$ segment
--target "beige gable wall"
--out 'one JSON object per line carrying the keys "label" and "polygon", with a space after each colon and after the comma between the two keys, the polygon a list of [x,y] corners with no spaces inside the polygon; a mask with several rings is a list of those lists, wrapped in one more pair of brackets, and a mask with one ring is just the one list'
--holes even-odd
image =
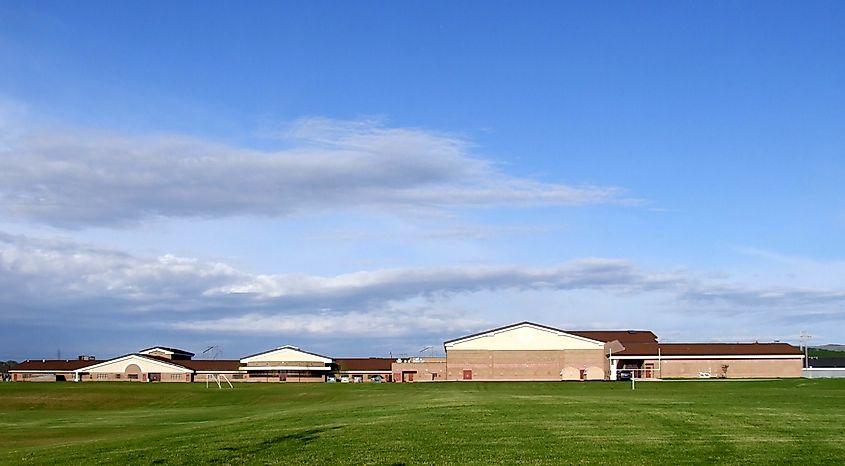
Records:
{"label": "beige gable wall", "polygon": [[241,359],[241,364],[257,365],[253,363],[269,363],[292,362],[312,362],[326,364],[331,363],[331,359],[318,356],[290,348],[281,348],[257,355]]}
{"label": "beige gable wall", "polygon": [[469,370],[473,381],[504,380],[580,380],[581,369],[586,371],[586,380],[604,380],[608,369],[608,363],[603,348],[585,350],[532,350],[526,351],[456,350],[448,352],[446,380],[464,380],[464,373]]}
{"label": "beige gable wall", "polygon": [[112,362],[108,362],[91,369],[85,368],[80,369],[80,372],[99,373],[125,373],[127,367],[133,364],[138,366],[143,373],[167,373],[171,372],[188,373],[192,372],[191,370],[166,364],[139,357],[131,356],[126,358],[121,358]]}
{"label": "beige gable wall", "polygon": [[489,333],[445,345],[447,350],[500,350],[523,351],[563,350],[575,350],[604,349],[604,343],[594,341],[552,330],[526,325],[520,326]]}

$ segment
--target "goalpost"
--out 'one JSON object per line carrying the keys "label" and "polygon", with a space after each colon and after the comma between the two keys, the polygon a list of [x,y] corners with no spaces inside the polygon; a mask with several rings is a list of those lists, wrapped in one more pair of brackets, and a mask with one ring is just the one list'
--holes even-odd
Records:
{"label": "goalpost", "polygon": [[223,385],[221,384],[221,380],[228,384],[231,389],[235,388],[224,374],[207,374],[206,381],[206,388],[209,388],[209,383],[212,381],[216,383],[219,389],[223,389]]}

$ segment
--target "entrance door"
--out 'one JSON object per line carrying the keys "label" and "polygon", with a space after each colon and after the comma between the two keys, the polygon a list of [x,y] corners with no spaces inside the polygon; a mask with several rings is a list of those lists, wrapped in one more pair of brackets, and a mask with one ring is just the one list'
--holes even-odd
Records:
{"label": "entrance door", "polygon": [[472,370],[463,370],[463,380],[472,380]]}
{"label": "entrance door", "polygon": [[148,376],[150,382],[160,382],[161,380],[161,373],[149,373]]}
{"label": "entrance door", "polygon": [[645,364],[644,365],[644,378],[652,378],[653,376],[654,364],[652,363],[647,363]]}

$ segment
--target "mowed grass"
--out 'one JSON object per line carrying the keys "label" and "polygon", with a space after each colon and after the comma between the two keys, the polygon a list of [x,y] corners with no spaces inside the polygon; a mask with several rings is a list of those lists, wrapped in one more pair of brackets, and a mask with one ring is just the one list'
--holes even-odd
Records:
{"label": "mowed grass", "polygon": [[845,464],[845,380],[784,380],[751,382],[641,382],[633,392],[629,383],[266,384],[240,384],[233,390],[206,389],[204,384],[69,383],[0,383],[0,461],[11,464],[301,464],[462,464],[466,463],[595,464],[711,463],[744,464]]}

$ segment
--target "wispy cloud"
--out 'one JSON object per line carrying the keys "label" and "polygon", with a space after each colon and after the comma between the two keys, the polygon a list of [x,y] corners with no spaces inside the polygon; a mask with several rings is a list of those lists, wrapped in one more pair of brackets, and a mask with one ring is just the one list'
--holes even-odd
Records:
{"label": "wispy cloud", "polygon": [[473,154],[471,143],[462,137],[415,128],[389,128],[372,121],[342,121],[314,118],[299,120],[280,135],[286,139],[286,149],[259,150],[179,135],[137,136],[77,129],[51,130],[39,129],[13,135],[2,126],[4,134],[0,164],[0,212],[15,219],[72,228],[94,225],[116,225],[135,222],[151,217],[285,216],[291,213],[319,209],[375,208],[389,211],[435,209],[546,205],[571,206],[608,203],[629,204],[638,202],[626,197],[622,188],[603,186],[575,186],[510,176],[493,163]]}
{"label": "wispy cloud", "polygon": [[[480,328],[493,318],[477,307],[457,309],[450,304],[457,297],[478,294],[541,292],[561,293],[589,291],[619,298],[656,293],[667,298],[666,306],[676,309],[674,314],[766,314],[767,319],[787,321],[798,316],[820,316],[827,320],[845,320],[845,290],[750,286],[687,272],[650,273],[625,260],[589,258],[567,262],[554,267],[494,266],[427,267],[372,270],[328,276],[296,274],[253,274],[224,263],[172,256],[142,257],[68,241],[47,240],[0,233],[0,318],[7,321],[22,318],[60,322],[84,316],[124,322],[137,316],[137,325],[206,332],[337,334],[399,335],[409,332]],[[23,316],[17,311],[25,306],[28,314]]]}

